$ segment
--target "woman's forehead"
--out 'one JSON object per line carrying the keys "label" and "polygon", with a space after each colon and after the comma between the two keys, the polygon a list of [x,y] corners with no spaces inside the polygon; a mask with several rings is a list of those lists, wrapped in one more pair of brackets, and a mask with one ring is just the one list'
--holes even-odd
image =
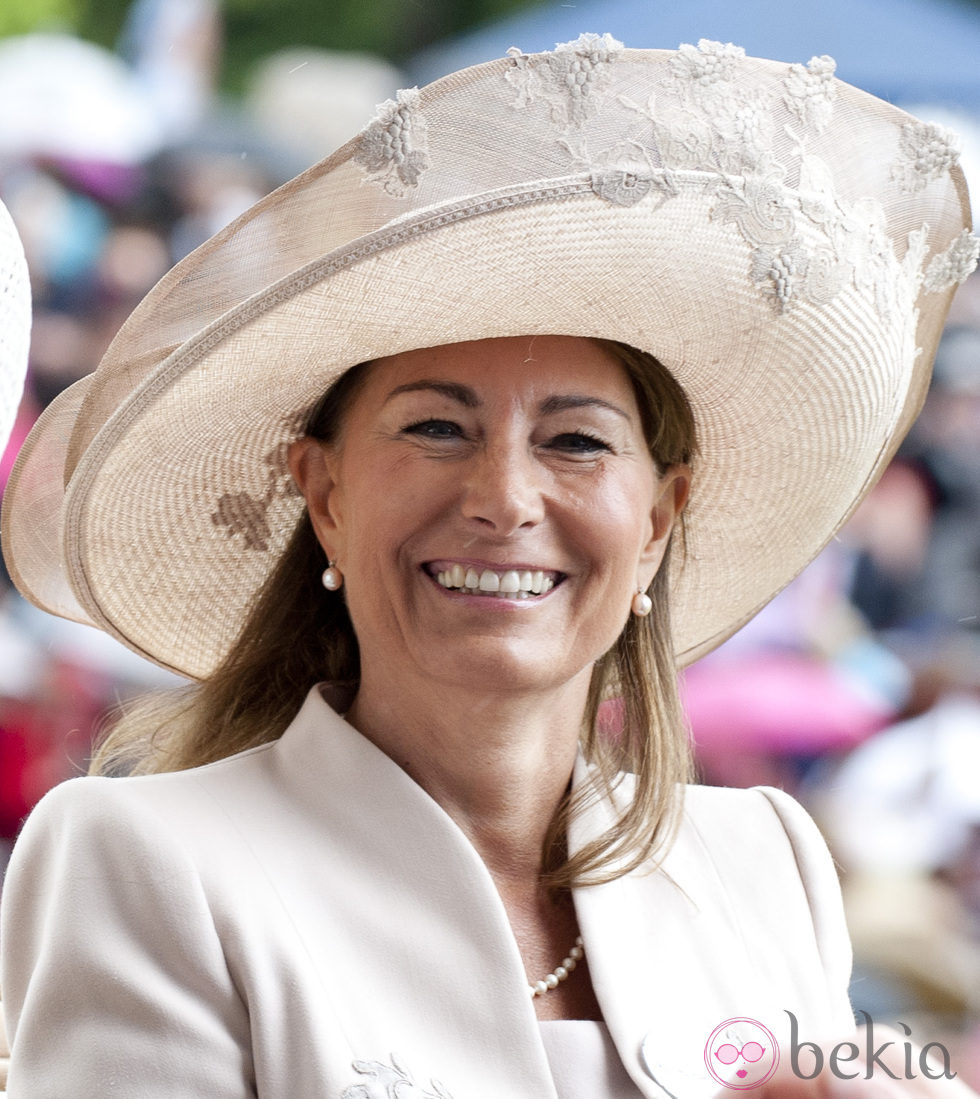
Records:
{"label": "woman's forehead", "polygon": [[569,336],[517,336],[465,342],[418,349],[377,360],[372,366],[368,387],[384,401],[396,394],[431,389],[451,395],[457,387],[462,404],[478,404],[490,396],[508,396],[543,400],[563,395],[599,396],[635,407],[632,385],[623,366],[609,350],[591,339]]}

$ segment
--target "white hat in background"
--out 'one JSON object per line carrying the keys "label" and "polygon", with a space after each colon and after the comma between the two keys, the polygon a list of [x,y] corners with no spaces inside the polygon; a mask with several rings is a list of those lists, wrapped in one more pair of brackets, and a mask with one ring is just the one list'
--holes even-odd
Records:
{"label": "white hat in background", "polygon": [[21,398],[27,366],[31,317],[31,300],[28,273],[23,247],[7,209],[0,202],[0,452],[6,446]]}

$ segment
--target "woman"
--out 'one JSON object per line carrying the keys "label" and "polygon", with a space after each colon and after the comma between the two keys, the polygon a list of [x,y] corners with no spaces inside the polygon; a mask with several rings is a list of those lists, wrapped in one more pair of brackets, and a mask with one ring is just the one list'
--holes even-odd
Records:
{"label": "woman", "polygon": [[674,52],[626,50],[609,37],[586,36],[549,54],[508,56],[390,101],[359,138],[270,197],[174,270],[133,314],[97,372],[50,410],[22,454],[4,514],[4,549],[23,592],[52,611],[93,623],[201,686],[122,720],[95,766],[146,773],[65,783],[39,807],[20,841],[4,899],[4,997],[14,1041],[10,1096],[121,1092],[144,1096],[676,1096],[761,1085],[776,1069],[778,1042],[831,1039],[853,1027],[846,986],[850,958],[833,867],[810,820],[780,792],[686,789],[686,742],[676,703],[673,668],[718,644],[806,564],[845,519],[913,417],[953,288],[976,264],[963,183],[948,136],[834,80],[830,59],[785,67],[709,41]]}

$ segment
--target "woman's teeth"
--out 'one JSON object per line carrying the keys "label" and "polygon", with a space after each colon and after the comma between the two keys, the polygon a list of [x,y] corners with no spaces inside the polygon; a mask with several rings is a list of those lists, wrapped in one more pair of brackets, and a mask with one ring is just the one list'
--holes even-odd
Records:
{"label": "woman's teeth", "polygon": [[542,571],[512,570],[497,572],[485,569],[481,572],[456,564],[449,569],[436,574],[435,578],[440,585],[448,589],[460,591],[465,594],[475,594],[524,599],[547,593],[554,587],[555,581],[551,575]]}

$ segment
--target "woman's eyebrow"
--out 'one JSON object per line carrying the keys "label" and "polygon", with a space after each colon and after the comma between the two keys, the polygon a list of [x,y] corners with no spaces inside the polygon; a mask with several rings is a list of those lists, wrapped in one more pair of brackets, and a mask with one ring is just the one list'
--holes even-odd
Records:
{"label": "woman's eyebrow", "polygon": [[601,398],[585,395],[568,394],[564,395],[554,395],[544,400],[539,407],[542,414],[547,414],[587,407],[596,407],[606,409],[615,413],[627,420],[630,420],[629,414],[618,406]]}
{"label": "woman's eyebrow", "polygon": [[[385,404],[399,394],[423,391],[435,392],[468,408],[480,407],[482,403],[475,390],[468,386],[457,383],[432,379],[422,379],[417,381],[400,385],[391,390],[386,399]],[[618,406],[599,397],[575,394],[560,394],[546,398],[539,406],[540,413],[545,415],[587,407],[596,407],[608,410],[627,420],[630,420],[629,414]]]}
{"label": "woman's eyebrow", "polygon": [[468,408],[478,407],[481,403],[475,391],[471,388],[461,384],[443,381],[427,379],[423,379],[397,386],[390,392],[385,400],[385,404],[399,394],[430,390],[457,402]]}

